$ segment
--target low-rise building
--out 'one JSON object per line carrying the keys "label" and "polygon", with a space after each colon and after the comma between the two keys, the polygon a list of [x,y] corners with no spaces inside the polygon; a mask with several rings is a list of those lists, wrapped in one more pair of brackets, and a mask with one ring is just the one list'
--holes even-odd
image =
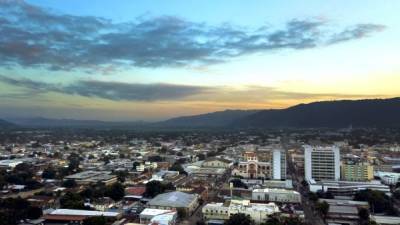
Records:
{"label": "low-rise building", "polygon": [[342,181],[328,181],[310,182],[309,185],[310,191],[315,192],[321,191],[325,192],[329,192],[335,195],[346,196],[350,196],[354,195],[357,191],[368,189],[381,191],[386,193],[390,193],[390,187],[387,185],[383,184],[378,180],[372,180],[374,181],[364,182]]}
{"label": "low-rise building", "polygon": [[95,211],[87,210],[65,209],[57,209],[43,216],[44,220],[45,218],[45,224],[82,224],[85,219],[92,217],[96,217],[101,216],[112,219],[117,219],[121,217],[121,213],[115,212],[111,212]]}
{"label": "low-rise building", "polygon": [[256,224],[261,224],[259,223],[265,222],[269,215],[280,212],[278,206],[274,203],[270,203],[266,204],[262,203],[251,203],[250,200],[233,200],[223,203],[210,203],[204,206],[202,210],[203,215],[205,220],[217,220],[221,221],[226,220],[232,215],[242,213],[250,216],[254,220]]}
{"label": "low-rise building", "polygon": [[169,225],[173,225],[176,223],[177,215],[177,211],[173,210],[166,210],[160,209],[146,208],[141,212],[139,216],[140,220],[140,224],[148,224]]}
{"label": "low-rise building", "polygon": [[171,192],[160,194],[155,197],[147,203],[148,207],[151,208],[159,209],[174,210],[182,210],[184,211],[186,215],[191,215],[198,206],[199,204],[199,196],[196,194],[189,194],[177,191],[173,191],[175,192]]}
{"label": "low-rise building", "polygon": [[202,167],[213,168],[223,168],[227,169],[231,167],[233,165],[231,161],[224,159],[220,158],[216,158],[212,157],[214,158],[209,158],[203,161],[202,166]]}
{"label": "low-rise building", "polygon": [[74,180],[78,184],[86,184],[102,182],[106,185],[110,185],[116,182],[117,182],[117,177],[116,175],[112,175],[111,172],[107,171],[86,171],[82,172],[67,176],[63,179],[70,180]]}
{"label": "low-rise building", "polygon": [[293,190],[264,188],[266,189],[254,189],[252,192],[252,200],[259,201],[268,201],[277,202],[296,203],[300,203],[301,201],[301,197],[299,193],[299,192]]}

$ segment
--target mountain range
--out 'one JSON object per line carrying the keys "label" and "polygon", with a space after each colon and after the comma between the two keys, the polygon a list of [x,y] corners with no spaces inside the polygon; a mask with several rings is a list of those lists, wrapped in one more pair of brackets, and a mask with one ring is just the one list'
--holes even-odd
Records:
{"label": "mountain range", "polygon": [[8,122],[0,120],[0,127],[4,126],[11,127],[10,122],[23,127],[67,127],[90,128],[338,128],[351,126],[356,127],[400,127],[400,98],[385,99],[349,100],[315,102],[307,104],[301,104],[284,109],[256,110],[228,110],[198,115],[179,117],[157,122],[110,122],[94,120],[80,120],[58,119],[35,118],[21,119],[9,119]]}
{"label": "mountain range", "polygon": [[0,119],[0,128],[4,129],[5,128],[11,128],[16,126],[14,124],[7,121],[3,120]]}

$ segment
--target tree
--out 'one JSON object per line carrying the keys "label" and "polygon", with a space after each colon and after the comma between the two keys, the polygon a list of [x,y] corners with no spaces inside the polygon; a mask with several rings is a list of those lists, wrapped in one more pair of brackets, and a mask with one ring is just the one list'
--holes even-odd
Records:
{"label": "tree", "polygon": [[27,211],[27,218],[30,219],[36,219],[40,218],[43,214],[42,209],[38,207],[34,206],[30,206]]}
{"label": "tree", "polygon": [[244,183],[239,179],[233,179],[230,181],[233,185],[233,187],[238,188],[243,188],[247,189],[248,188],[246,184]]}
{"label": "tree", "polygon": [[61,208],[72,209],[85,209],[84,202],[82,198],[79,194],[70,192],[68,192],[60,198],[60,204]]}
{"label": "tree", "polygon": [[113,173],[118,176],[117,177],[117,178],[119,182],[124,183],[126,179],[127,175],[128,177],[128,172],[126,171],[117,171]]}
{"label": "tree", "polygon": [[197,159],[201,161],[206,159],[206,156],[203,154],[199,154],[195,157],[199,158]]}
{"label": "tree", "polygon": [[309,192],[308,195],[309,200],[315,203],[315,202],[319,201],[317,200],[319,199],[317,194],[313,192]]}
{"label": "tree", "polygon": [[180,218],[181,219],[186,217],[187,215],[186,210],[182,208],[180,208],[177,210],[178,218]]}
{"label": "tree", "polygon": [[62,185],[63,187],[70,188],[76,187],[77,185],[76,181],[72,179],[68,179],[64,181]]}
{"label": "tree", "polygon": [[206,223],[202,220],[200,220],[196,222],[196,225],[206,225]]}
{"label": "tree", "polygon": [[243,213],[237,213],[239,214],[235,214],[231,215],[229,219],[225,221],[224,225],[254,225],[255,223],[251,218],[249,215],[241,214]]}
{"label": "tree", "polygon": [[42,178],[45,179],[54,179],[56,176],[56,171],[53,169],[55,168],[49,167],[45,169],[44,170],[42,174]]}
{"label": "tree", "polygon": [[153,198],[154,197],[164,192],[163,185],[158,181],[151,181],[146,184],[146,190],[144,194],[144,196]]}
{"label": "tree", "polygon": [[98,216],[94,217],[90,217],[86,219],[83,221],[83,225],[106,225],[107,223],[107,221],[105,217],[103,216]]}
{"label": "tree", "polygon": [[187,175],[187,173],[181,165],[182,164],[176,163],[174,163],[170,168],[171,171],[178,171],[180,175],[181,174]]}
{"label": "tree", "polygon": [[263,225],[303,225],[305,224],[303,220],[296,216],[288,217],[280,217],[280,215],[278,214],[274,214],[270,215],[266,221],[266,222],[260,224]]}
{"label": "tree", "polygon": [[161,162],[163,160],[161,156],[157,155],[153,155],[155,156],[150,156],[148,157],[148,161],[153,162]]}
{"label": "tree", "polygon": [[393,192],[393,197],[396,199],[400,200],[400,190],[395,190],[397,191]]}
{"label": "tree", "polygon": [[361,208],[360,208],[358,212],[359,220],[359,224],[362,225],[367,225],[369,221],[370,213],[368,209],[363,207]]}
{"label": "tree", "polygon": [[381,213],[385,212],[391,214],[396,214],[394,207],[393,209],[393,204],[389,196],[387,196],[384,192],[375,190],[365,189],[367,190],[362,190],[356,193],[354,199],[354,200],[359,201],[367,201],[371,207],[371,211],[375,213]]}
{"label": "tree", "polygon": [[114,201],[118,201],[122,199],[125,195],[125,190],[122,184],[118,182],[117,182],[108,187],[107,188],[105,192],[105,196],[112,198]]}
{"label": "tree", "polygon": [[323,202],[318,202],[316,205],[316,209],[322,217],[325,220],[329,212],[329,204],[325,201],[321,201]]}
{"label": "tree", "polygon": [[270,215],[266,221],[267,222],[265,222],[260,225],[280,225],[282,224],[280,216],[277,214],[274,214]]}

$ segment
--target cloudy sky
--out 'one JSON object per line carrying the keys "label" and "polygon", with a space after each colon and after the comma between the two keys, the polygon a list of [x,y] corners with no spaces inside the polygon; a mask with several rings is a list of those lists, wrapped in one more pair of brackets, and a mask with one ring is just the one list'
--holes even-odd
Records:
{"label": "cloudy sky", "polygon": [[0,118],[15,117],[37,117],[114,120],[157,120],[183,115],[189,115],[227,109],[258,109],[283,108],[297,104],[315,101],[341,99],[383,98],[400,96],[400,66],[399,59],[400,22],[398,14],[400,1],[394,0],[371,1],[367,0],[307,1],[289,0],[272,1],[210,0],[155,0],[143,1],[121,0],[97,0],[93,1],[71,0],[0,0]]}

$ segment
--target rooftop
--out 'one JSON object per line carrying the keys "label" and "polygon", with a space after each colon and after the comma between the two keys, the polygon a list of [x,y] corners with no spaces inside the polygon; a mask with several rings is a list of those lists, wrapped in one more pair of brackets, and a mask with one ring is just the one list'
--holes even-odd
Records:
{"label": "rooftop", "polygon": [[157,195],[156,197],[151,200],[148,204],[151,205],[165,206],[172,207],[180,208],[181,207],[186,207],[192,203],[193,201],[197,199],[197,195],[195,194],[189,194],[182,192],[176,191],[174,192],[170,192]]}

